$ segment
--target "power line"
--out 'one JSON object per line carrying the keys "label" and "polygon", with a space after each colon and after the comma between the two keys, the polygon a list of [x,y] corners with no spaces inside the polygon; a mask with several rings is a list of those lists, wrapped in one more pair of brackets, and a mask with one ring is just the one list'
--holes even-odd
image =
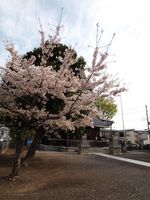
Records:
{"label": "power line", "polygon": [[[145,111],[144,110],[140,110],[138,111],[134,111],[124,112],[124,115],[131,115],[129,114],[133,115],[131,114],[141,113],[145,113]],[[121,115],[121,112],[119,112],[115,115]]]}
{"label": "power line", "polygon": [[142,108],[143,110],[143,106],[140,106],[136,107],[130,107],[123,110],[127,110],[125,111],[130,110],[135,110],[136,108],[136,110],[140,108],[141,109]]}

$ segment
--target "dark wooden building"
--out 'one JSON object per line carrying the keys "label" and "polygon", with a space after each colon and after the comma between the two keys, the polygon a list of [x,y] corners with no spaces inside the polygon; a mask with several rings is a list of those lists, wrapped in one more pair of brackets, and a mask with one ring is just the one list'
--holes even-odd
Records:
{"label": "dark wooden building", "polygon": [[42,140],[42,144],[49,145],[58,146],[62,146],[73,147],[77,146],[81,143],[82,137],[83,134],[87,136],[87,140],[88,140],[91,146],[108,146],[109,141],[108,141],[110,137],[111,131],[110,132],[113,122],[113,121],[98,119],[100,118],[93,118],[93,128],[91,127],[80,128],[74,132],[68,131],[68,132],[60,130],[60,132],[58,132],[55,134],[48,136],[44,136]]}
{"label": "dark wooden building", "polygon": [[94,118],[93,120],[93,124],[94,128],[88,127],[86,128],[87,140],[91,141],[90,142],[91,146],[100,146],[98,147],[104,146],[108,146],[109,144],[109,140],[111,136],[111,130],[113,122],[114,121],[100,119],[98,118]]}

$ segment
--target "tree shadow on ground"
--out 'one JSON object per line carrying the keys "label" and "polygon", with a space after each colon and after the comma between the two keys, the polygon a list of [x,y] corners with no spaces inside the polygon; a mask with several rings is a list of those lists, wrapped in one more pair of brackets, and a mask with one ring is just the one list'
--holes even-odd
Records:
{"label": "tree shadow on ground", "polygon": [[5,154],[0,154],[0,181],[8,180],[8,175],[11,169],[12,163],[13,165],[14,154],[7,154],[3,153]]}

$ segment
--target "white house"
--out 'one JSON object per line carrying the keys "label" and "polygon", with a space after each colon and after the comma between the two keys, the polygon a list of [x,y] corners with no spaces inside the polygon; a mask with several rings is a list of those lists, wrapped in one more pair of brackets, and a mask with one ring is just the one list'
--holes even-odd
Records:
{"label": "white house", "polygon": [[140,140],[143,144],[143,145],[147,145],[150,144],[150,135],[147,130],[146,132],[145,130],[143,131],[137,130],[135,131],[139,134]]}
{"label": "white house", "polygon": [[0,153],[2,153],[8,149],[10,142],[11,139],[9,135],[9,128],[6,127],[1,125],[0,130]]}

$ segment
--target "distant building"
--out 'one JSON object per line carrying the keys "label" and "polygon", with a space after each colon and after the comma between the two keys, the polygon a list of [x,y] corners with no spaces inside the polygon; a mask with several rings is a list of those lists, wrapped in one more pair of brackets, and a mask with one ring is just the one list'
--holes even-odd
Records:
{"label": "distant building", "polygon": [[119,141],[120,139],[120,141],[125,139],[126,137],[126,141],[129,143],[134,144],[139,144],[140,142],[140,137],[138,133],[139,132],[137,132],[133,129],[128,129],[124,130],[117,130],[113,131],[116,138],[117,136]]}
{"label": "distant building", "polygon": [[150,136],[148,132],[149,131],[143,130],[136,130],[132,129],[128,129],[126,130],[112,130],[112,135],[113,133],[114,138],[116,138],[116,140],[120,141],[124,141],[126,137],[127,146],[128,145],[137,145],[137,146],[139,145],[144,147],[149,146],[150,149]]}
{"label": "distant building", "polygon": [[148,131],[141,131],[137,130],[135,131],[139,134],[140,140],[142,140],[144,144],[149,144],[150,143]]}
{"label": "distant building", "polygon": [[135,131],[139,134],[140,140],[140,144],[142,144],[145,148],[146,146],[150,148],[150,135],[148,131],[144,130],[137,130]]}

